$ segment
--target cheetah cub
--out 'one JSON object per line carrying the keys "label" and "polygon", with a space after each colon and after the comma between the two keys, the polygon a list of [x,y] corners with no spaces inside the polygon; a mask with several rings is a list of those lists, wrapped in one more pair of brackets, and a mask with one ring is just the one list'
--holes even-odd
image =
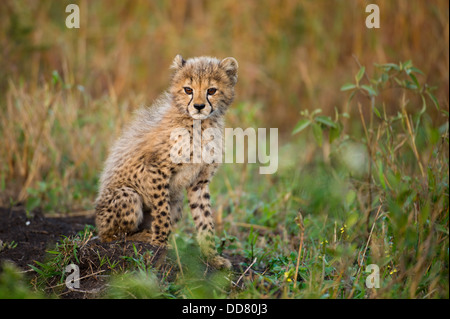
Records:
{"label": "cheetah cub", "polygon": [[[171,149],[177,141],[170,137],[175,129],[185,129],[190,132],[191,146],[193,141],[194,121],[201,120],[201,131],[211,127],[222,133],[224,128],[224,114],[234,98],[234,88],[237,81],[238,62],[231,57],[220,60],[209,57],[198,57],[185,60],[177,54],[171,67],[173,71],[170,89],[159,98],[152,107],[140,109],[135,118],[112,147],[100,179],[99,193],[95,203],[96,223],[101,241],[107,242],[120,239],[143,241],[160,246],[166,246],[169,235],[174,224],[181,218],[184,188],[186,189],[191,210],[197,231],[197,237],[202,253],[211,265],[217,268],[231,268],[231,262],[217,254],[214,243],[214,224],[210,202],[209,183],[218,167],[217,163],[208,163],[193,160],[193,152],[191,151],[190,160],[175,164],[170,155]],[[208,142],[202,140],[202,145]]]}

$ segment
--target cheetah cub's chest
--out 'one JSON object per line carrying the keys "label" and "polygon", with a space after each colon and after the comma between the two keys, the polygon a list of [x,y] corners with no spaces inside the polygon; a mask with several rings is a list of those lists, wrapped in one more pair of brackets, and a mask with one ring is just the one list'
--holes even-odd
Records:
{"label": "cheetah cub's chest", "polygon": [[170,179],[169,184],[169,189],[171,194],[177,193],[183,191],[194,184],[194,183],[198,178],[201,172],[205,165],[199,164],[183,164],[178,166],[178,170],[174,172]]}

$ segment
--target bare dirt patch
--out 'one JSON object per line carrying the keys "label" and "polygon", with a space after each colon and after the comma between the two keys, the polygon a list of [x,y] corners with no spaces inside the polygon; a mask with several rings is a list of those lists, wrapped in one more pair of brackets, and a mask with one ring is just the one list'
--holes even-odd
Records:
{"label": "bare dirt patch", "polygon": [[23,207],[18,206],[10,208],[0,208],[0,263],[6,260],[11,261],[23,270],[28,270],[30,264],[34,266],[34,261],[44,261],[47,255],[46,251],[54,246],[56,242],[65,236],[71,236],[84,229],[85,225],[94,225],[94,216],[46,217],[41,211],[36,210],[28,215]]}

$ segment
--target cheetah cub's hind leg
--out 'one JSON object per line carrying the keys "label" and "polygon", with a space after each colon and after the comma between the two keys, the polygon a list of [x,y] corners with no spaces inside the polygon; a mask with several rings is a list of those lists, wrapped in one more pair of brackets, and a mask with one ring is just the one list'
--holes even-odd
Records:
{"label": "cheetah cub's hind leg", "polygon": [[116,189],[110,189],[105,191],[96,201],[96,223],[100,239],[105,242],[122,239],[122,237],[139,241],[150,241],[150,234],[147,232],[138,232],[139,227],[143,220],[142,203],[140,196],[132,189],[127,187],[123,187]]}

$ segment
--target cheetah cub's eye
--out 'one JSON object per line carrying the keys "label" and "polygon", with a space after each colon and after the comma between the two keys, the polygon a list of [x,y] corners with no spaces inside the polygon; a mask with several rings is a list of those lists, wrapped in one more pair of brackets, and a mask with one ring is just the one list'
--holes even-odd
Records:
{"label": "cheetah cub's eye", "polygon": [[207,94],[210,95],[214,95],[216,93],[217,89],[215,88],[210,88],[207,90]]}
{"label": "cheetah cub's eye", "polygon": [[184,89],[185,93],[189,95],[193,94],[193,89],[189,87],[184,87]]}

